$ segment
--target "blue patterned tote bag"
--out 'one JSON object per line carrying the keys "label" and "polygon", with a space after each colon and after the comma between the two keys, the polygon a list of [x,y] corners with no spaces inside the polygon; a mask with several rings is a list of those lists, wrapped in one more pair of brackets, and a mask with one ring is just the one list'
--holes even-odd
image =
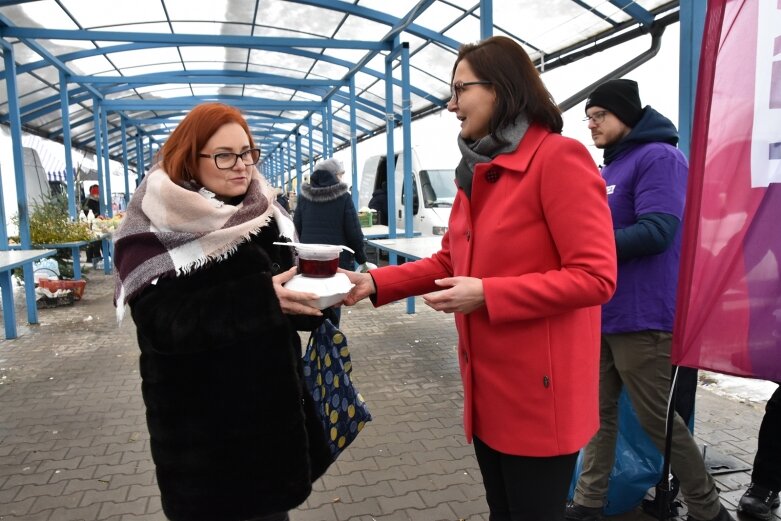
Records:
{"label": "blue patterned tote bag", "polygon": [[334,460],[349,445],[372,417],[362,397],[353,384],[350,375],[352,365],[346,337],[330,320],[326,319],[319,328],[312,332],[304,355],[303,366],[306,385],[313,398],[324,428]]}

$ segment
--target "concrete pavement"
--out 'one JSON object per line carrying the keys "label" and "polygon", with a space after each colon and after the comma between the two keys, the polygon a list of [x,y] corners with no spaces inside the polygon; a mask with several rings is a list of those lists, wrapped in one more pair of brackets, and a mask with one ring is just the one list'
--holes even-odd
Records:
{"label": "concrete pavement", "polygon": [[[138,352],[132,318],[117,327],[111,302],[113,287],[110,277],[90,271],[83,300],[69,307],[40,310],[40,326],[24,325],[23,295],[17,299],[20,339],[0,341],[0,521],[164,521],[150,455],[138,371]],[[293,521],[473,521],[489,519],[479,472],[472,448],[465,443],[461,423],[461,390],[455,351],[456,337],[452,317],[431,311],[419,302],[416,315],[406,315],[404,302],[375,310],[367,303],[343,309],[342,326],[349,339],[354,366],[353,377],[375,418],[319,482],[310,498],[290,515]],[[740,402],[699,389],[694,434],[713,451],[751,465],[764,404]],[[748,471],[716,475],[725,504],[732,512],[749,479]],[[623,521],[650,519],[637,512],[611,518]]]}

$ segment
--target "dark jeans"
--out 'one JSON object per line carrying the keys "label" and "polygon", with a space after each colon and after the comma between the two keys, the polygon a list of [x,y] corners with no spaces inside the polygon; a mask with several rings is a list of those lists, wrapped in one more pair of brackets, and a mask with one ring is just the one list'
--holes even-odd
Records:
{"label": "dark jeans", "polygon": [[578,453],[549,457],[529,457],[504,454],[493,449],[475,437],[474,442],[476,456],[482,474],[491,521],[564,521],[568,492]]}
{"label": "dark jeans", "polygon": [[751,482],[777,492],[781,489],[781,382],[779,386],[767,402],[766,411],[760,426],[758,437],[758,448],[755,456]]}

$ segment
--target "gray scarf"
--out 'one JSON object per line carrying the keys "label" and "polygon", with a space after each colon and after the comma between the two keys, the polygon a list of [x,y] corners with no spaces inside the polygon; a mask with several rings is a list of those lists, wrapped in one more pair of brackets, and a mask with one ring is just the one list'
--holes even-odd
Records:
{"label": "gray scarf", "polygon": [[490,134],[476,141],[466,141],[459,134],[458,139],[458,145],[462,155],[462,159],[456,169],[456,177],[457,185],[463,189],[467,198],[471,198],[472,181],[476,164],[489,162],[498,155],[515,151],[529,127],[529,123],[525,115],[519,115],[514,124],[498,130],[495,137]]}

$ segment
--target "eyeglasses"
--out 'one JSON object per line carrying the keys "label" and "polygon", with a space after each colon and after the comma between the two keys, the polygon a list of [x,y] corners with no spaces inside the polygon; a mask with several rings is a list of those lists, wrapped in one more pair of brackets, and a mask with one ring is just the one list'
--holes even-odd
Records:
{"label": "eyeglasses", "polygon": [[609,112],[604,110],[603,111],[599,111],[585,117],[583,120],[585,122],[593,121],[594,124],[598,125],[602,123]]}
{"label": "eyeglasses", "polygon": [[222,152],[214,154],[208,154],[200,153],[199,156],[205,158],[213,158],[216,168],[223,170],[228,170],[233,168],[240,158],[243,164],[247,166],[256,165],[260,158],[260,149],[252,148],[240,153],[226,152]]}
{"label": "eyeglasses", "polygon": [[459,100],[459,96],[465,89],[465,87],[472,85],[485,85],[492,84],[492,81],[482,80],[477,81],[461,82],[456,82],[451,88],[451,99],[454,99],[457,104]]}

